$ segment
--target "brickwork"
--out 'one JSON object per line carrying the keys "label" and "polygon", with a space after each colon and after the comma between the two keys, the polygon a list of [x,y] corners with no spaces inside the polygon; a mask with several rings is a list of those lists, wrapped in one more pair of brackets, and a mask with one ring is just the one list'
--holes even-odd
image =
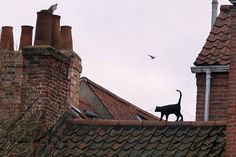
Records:
{"label": "brickwork", "polygon": [[[209,109],[210,107],[209,114],[209,120],[212,121],[219,121],[226,120],[227,118],[227,111],[228,85],[228,73],[212,73],[211,85],[210,98],[210,104]],[[204,116],[205,96],[205,75],[206,74],[202,73],[196,75],[197,81],[197,97],[196,116],[196,121],[200,121],[204,120]]]}
{"label": "brickwork", "polygon": [[228,97],[227,116],[226,141],[226,157],[235,157],[236,155],[236,8],[232,8],[231,11],[231,44],[230,42],[231,50],[230,58],[229,77],[229,84]]}
{"label": "brickwork", "polygon": [[36,106],[36,110],[41,112],[45,118],[47,125],[51,126],[58,118],[67,108],[67,97],[69,80],[68,78],[69,62],[69,58],[61,53],[56,51],[53,47],[32,47],[30,48],[23,49],[23,55],[24,59],[23,62],[24,66],[23,75],[23,92],[22,101],[32,101],[39,97],[39,99]]}
{"label": "brickwork", "polygon": [[202,121],[204,118],[204,108],[205,92],[205,74],[201,73],[200,74],[196,74],[197,91],[197,96],[196,100],[197,98],[196,111],[196,120],[198,121]]}
{"label": "brickwork", "polygon": [[0,89],[1,87],[0,94],[0,108],[1,118],[10,113],[15,113],[19,108],[20,103],[21,105],[21,97],[22,93],[21,89],[22,81],[22,62],[23,62],[21,53],[20,51],[16,52],[11,51],[1,50],[0,53],[0,71],[1,75],[0,80]]}
{"label": "brickwork", "polygon": [[[5,86],[0,86],[0,96],[1,100],[0,108],[1,116],[2,118],[4,113],[13,112],[17,110],[20,111],[24,111],[27,107],[29,105],[37,99],[36,105],[35,103],[32,109],[38,113],[41,114],[46,126],[51,126],[65,110],[66,111],[69,105],[78,106],[79,104],[79,97],[80,75],[82,69],[80,57],[73,51],[73,46],[72,35],[70,26],[64,26],[60,29],[60,15],[53,15],[53,13],[47,10],[42,10],[37,13],[34,46],[32,46],[32,35],[33,27],[29,26],[22,26],[22,29],[20,43],[20,52],[13,51],[13,28],[10,26],[6,26],[2,27],[0,47],[0,62],[4,57],[4,65],[2,69],[5,73],[1,73],[1,83]],[[61,39],[60,34],[64,34]]]}
{"label": "brickwork", "polygon": [[74,52],[70,51],[68,52],[71,60],[69,70],[68,78],[70,79],[68,96],[68,104],[70,104],[74,106],[79,107],[79,99],[80,81],[80,75],[82,71],[81,61],[80,57]]}

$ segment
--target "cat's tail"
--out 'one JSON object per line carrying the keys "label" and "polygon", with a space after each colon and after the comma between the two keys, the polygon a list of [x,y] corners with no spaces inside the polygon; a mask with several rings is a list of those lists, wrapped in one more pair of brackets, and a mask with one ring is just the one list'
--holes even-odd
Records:
{"label": "cat's tail", "polygon": [[175,90],[180,93],[179,99],[177,104],[180,106],[182,97],[182,92],[179,90]]}

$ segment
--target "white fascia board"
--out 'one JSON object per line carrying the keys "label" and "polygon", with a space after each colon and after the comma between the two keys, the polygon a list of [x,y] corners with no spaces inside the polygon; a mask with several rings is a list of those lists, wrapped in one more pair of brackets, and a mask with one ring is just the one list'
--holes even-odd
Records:
{"label": "white fascia board", "polygon": [[191,72],[194,73],[206,73],[208,69],[209,70],[212,72],[228,72],[229,70],[229,65],[218,65],[216,66],[197,66],[191,67]]}

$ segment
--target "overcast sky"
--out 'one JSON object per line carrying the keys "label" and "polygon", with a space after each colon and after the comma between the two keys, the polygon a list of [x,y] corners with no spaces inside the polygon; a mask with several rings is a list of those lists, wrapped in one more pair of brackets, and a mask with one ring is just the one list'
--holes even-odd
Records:
{"label": "overcast sky", "polygon": [[[61,16],[61,25],[68,25],[72,26],[74,51],[82,58],[82,63],[83,69],[82,76],[85,76],[119,96],[143,109],[156,115],[160,115],[154,112],[155,106],[159,106],[176,103],[179,97],[176,89],[181,90],[183,94],[182,103],[182,112],[184,116],[184,120],[195,120],[196,96],[196,84],[195,75],[191,73],[190,68],[205,42],[210,30],[211,16],[211,0],[181,0],[177,1],[157,0],[65,0],[61,1],[57,0],[0,0],[0,26],[4,26],[9,25],[14,27],[14,42],[19,44],[21,25],[30,25],[35,26],[36,20],[36,12],[47,8],[54,3],[58,3],[58,7],[55,13]],[[156,60],[149,60],[147,53],[156,56]],[[231,4],[226,0],[219,0],[219,6],[223,4]]]}

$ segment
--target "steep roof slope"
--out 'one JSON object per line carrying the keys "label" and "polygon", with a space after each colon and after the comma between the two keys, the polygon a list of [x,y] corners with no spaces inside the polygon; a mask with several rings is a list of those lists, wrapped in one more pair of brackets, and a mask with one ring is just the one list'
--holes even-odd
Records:
{"label": "steep roof slope", "polygon": [[[101,111],[101,105],[109,112],[112,117],[111,119],[124,120],[141,120],[139,119],[146,120],[158,120],[159,118],[143,110],[123,99],[101,86],[90,80],[88,78],[82,77],[81,80],[81,84],[84,83],[89,86],[89,87],[93,93],[98,99],[96,104],[98,104],[98,100],[101,103],[99,108]],[[95,106],[92,103],[96,101],[91,101],[88,99],[93,99],[92,97],[84,96],[83,95],[84,90],[82,85],[80,91],[81,95],[80,97],[88,102],[91,102],[91,106]],[[96,113],[96,109],[94,109],[95,111]]]}
{"label": "steep roof slope", "polygon": [[68,123],[63,123],[60,128],[52,134],[52,138],[49,140],[49,144],[43,152],[53,157],[82,156],[138,156],[157,156],[161,157],[170,156],[176,157],[189,156],[206,156],[213,157],[224,156],[225,136],[225,124],[221,122],[183,122],[179,123],[173,122],[165,122],[161,123],[156,121],[152,121],[140,122],[136,121],[102,120],[87,120],[75,119]]}
{"label": "steep roof slope", "polygon": [[227,65],[229,64],[230,52],[230,29],[231,25],[230,10],[230,6],[226,5],[222,5],[220,9],[221,11],[218,17],[217,18],[215,23],[211,30],[211,31],[203,48],[199,54],[195,62],[194,61],[194,65],[199,66],[204,65],[202,66],[209,65]]}

